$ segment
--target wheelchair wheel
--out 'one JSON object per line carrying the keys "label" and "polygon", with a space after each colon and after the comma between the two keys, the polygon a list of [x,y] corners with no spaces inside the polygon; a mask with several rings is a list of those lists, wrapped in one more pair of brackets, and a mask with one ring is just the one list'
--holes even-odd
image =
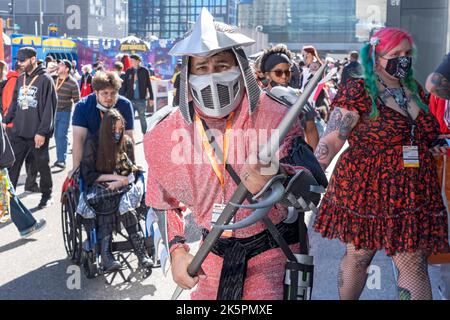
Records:
{"label": "wheelchair wheel", "polygon": [[98,273],[98,271],[97,267],[95,263],[94,254],[92,251],[83,251],[82,253],[81,262],[83,271],[85,275],[88,279],[91,279],[95,278]]}
{"label": "wheelchair wheel", "polygon": [[69,258],[73,261],[78,264],[80,262],[82,247],[82,235],[81,224],[75,212],[75,205],[73,195],[73,193],[69,190],[63,194],[62,198],[61,209],[62,229],[65,248]]}

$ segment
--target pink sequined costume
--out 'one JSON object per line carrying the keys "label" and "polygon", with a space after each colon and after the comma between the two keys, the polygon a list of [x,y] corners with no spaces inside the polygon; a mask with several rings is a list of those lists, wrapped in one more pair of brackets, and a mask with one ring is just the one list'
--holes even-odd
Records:
{"label": "pink sequined costume", "polygon": [[[200,164],[195,163],[194,153],[204,152],[195,124],[186,124],[178,108],[145,136],[144,143],[145,156],[149,166],[146,203],[155,209],[167,210],[168,230],[169,242],[177,236],[184,237],[184,222],[179,210],[180,201],[192,211],[196,223],[203,228],[210,230],[213,204],[221,202],[222,190],[220,183],[207,158]],[[254,132],[260,133],[269,132],[255,145],[261,145],[266,143],[272,129],[277,128],[287,109],[262,93],[259,105],[251,116],[248,111],[248,100],[246,94],[237,110],[232,126],[232,130],[243,130],[237,135],[245,140],[243,144],[230,145],[228,161],[239,175],[243,165],[240,156],[231,156],[231,152],[244,152],[244,160],[248,157],[255,138]],[[283,299],[284,266],[287,259],[280,249],[271,249],[249,260],[242,299],[260,300],[265,299]],[[207,276],[207,280],[201,280],[190,298],[201,300],[216,299],[222,264],[222,258],[210,253],[202,266]],[[209,129],[216,129],[213,134],[223,151],[223,136],[227,119],[205,119]],[[253,226],[233,232],[233,237],[244,238],[255,235],[266,229],[264,223],[260,222]],[[280,148],[279,159],[283,159],[287,154],[294,137],[301,134],[300,124],[296,124]],[[268,215],[275,225],[286,219],[287,209],[276,205]],[[225,174],[225,204],[229,201],[237,187],[229,174]],[[236,214],[235,221],[239,221],[248,216],[252,211],[241,209]],[[283,166],[287,172],[292,173],[293,167]],[[290,246],[294,251],[298,251],[298,245]]]}

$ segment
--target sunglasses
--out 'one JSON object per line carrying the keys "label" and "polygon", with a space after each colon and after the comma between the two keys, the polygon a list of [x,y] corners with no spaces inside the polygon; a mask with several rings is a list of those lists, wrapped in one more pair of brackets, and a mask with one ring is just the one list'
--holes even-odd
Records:
{"label": "sunglasses", "polygon": [[273,71],[269,71],[276,74],[275,75],[278,77],[282,77],[283,75],[283,73],[286,77],[290,77],[291,73],[291,71],[289,70],[275,70]]}

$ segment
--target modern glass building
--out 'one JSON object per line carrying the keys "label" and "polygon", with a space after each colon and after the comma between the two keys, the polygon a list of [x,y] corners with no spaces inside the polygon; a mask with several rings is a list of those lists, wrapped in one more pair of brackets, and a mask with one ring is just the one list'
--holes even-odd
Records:
{"label": "modern glass building", "polygon": [[[25,34],[29,34],[48,35],[47,31],[49,24],[56,24],[59,28],[59,34],[75,37],[100,37],[121,38],[127,35],[126,21],[127,5],[127,0],[0,0],[0,16],[6,20],[10,19],[9,23],[17,26],[15,32]],[[13,29],[7,29],[6,32],[13,32]],[[42,10],[42,18],[39,16]]]}
{"label": "modern glass building", "polygon": [[371,29],[382,26],[386,21],[386,12],[387,0],[263,0],[245,0],[240,2],[239,8],[238,25],[242,27],[251,28],[261,27],[269,36],[269,43],[286,43],[294,49],[304,44],[315,44],[324,50],[339,47],[346,49],[357,47],[359,42],[368,37]]}
{"label": "modern glass building", "polygon": [[196,20],[203,6],[208,8],[217,20],[223,22],[234,25],[237,25],[237,0],[129,0],[129,32],[137,36],[145,39],[149,39],[153,36],[162,39],[171,39],[181,37],[190,27]]}
{"label": "modern glass building", "polygon": [[240,0],[238,15],[238,25],[244,28],[261,30],[269,35],[269,44],[286,43],[291,50],[298,51],[305,45],[313,45],[323,54],[342,55],[354,50],[359,50],[363,42],[368,41],[375,30],[385,26],[399,27],[412,34],[418,51],[418,59],[415,67],[417,79],[423,84],[427,76],[441,61],[444,54],[450,51],[450,7],[449,0],[308,0]]}
{"label": "modern glass building", "polygon": [[288,31],[285,35],[281,32],[274,35],[274,42],[281,42],[285,41],[294,42],[309,42],[313,41],[322,42],[355,42],[356,10],[356,0],[317,0],[313,1],[305,0],[290,0],[288,9],[287,22]]}

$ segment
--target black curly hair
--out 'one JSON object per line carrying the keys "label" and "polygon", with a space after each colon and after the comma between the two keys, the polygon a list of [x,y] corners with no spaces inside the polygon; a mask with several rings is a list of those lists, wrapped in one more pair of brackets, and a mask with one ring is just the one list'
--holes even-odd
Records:
{"label": "black curly hair", "polygon": [[288,49],[286,45],[282,44],[278,44],[270,48],[264,50],[264,52],[261,56],[260,63],[260,70],[265,73],[266,72],[270,70],[265,70],[265,64],[268,58],[273,54],[280,54],[278,53],[284,54],[291,60],[291,64],[294,57],[294,54]]}

